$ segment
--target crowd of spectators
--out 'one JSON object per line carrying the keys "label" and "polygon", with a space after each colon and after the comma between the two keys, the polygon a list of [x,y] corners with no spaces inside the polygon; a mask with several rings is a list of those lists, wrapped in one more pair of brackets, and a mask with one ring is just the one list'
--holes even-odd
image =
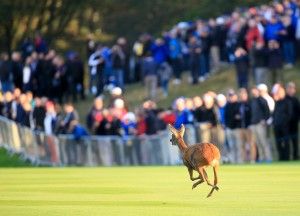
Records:
{"label": "crowd of spectators", "polygon": [[[220,147],[225,160],[235,163],[262,161],[271,162],[278,152],[279,160],[283,160],[298,159],[298,125],[300,109],[299,101],[296,96],[296,86],[291,81],[284,86],[285,80],[281,67],[292,68],[296,60],[296,48],[299,44],[300,36],[300,1],[286,0],[256,7],[235,10],[232,14],[206,20],[198,20],[194,22],[181,22],[161,37],[155,39],[149,34],[144,34],[134,43],[132,53],[125,38],[119,38],[111,48],[98,44],[90,36],[87,42],[87,51],[89,78],[89,93],[95,96],[93,105],[87,116],[86,123],[88,130],[79,123],[79,117],[71,101],[76,102],[79,95],[84,100],[84,66],[77,52],[69,52],[63,57],[48,47],[44,39],[38,33],[34,40],[24,39],[20,52],[14,51],[10,57],[6,52],[1,55],[0,70],[1,91],[0,96],[0,115],[15,121],[36,131],[43,131],[47,134],[73,134],[76,140],[89,134],[119,136],[128,144],[130,136],[154,135],[165,129],[167,124],[173,124],[177,129],[182,124],[195,126],[199,141],[212,142]],[[218,94],[212,91],[206,93],[201,97],[187,98],[181,97],[175,100],[170,109],[159,109],[156,104],[158,86],[162,87],[164,97],[168,95],[168,84],[172,77],[175,85],[180,85],[183,71],[190,71],[190,83],[194,84],[205,81],[210,75],[219,72],[225,62],[235,64],[237,79],[238,93],[231,89],[225,94]],[[142,80],[145,86],[147,97],[142,105],[134,110],[129,110],[123,95],[125,84]],[[109,103],[104,104],[103,90],[109,90]],[[275,138],[276,150],[272,149],[273,133]],[[254,81],[255,87],[250,88],[250,76]]]}
{"label": "crowd of spectators", "polygon": [[2,92],[11,92],[15,89],[20,89],[23,93],[30,92],[35,96],[42,97],[46,97],[61,104],[68,101],[77,101],[78,97],[84,99],[85,95],[84,90],[84,65],[80,58],[78,53],[71,51],[64,56],[57,54],[55,50],[49,49],[44,39],[38,34],[37,34],[34,40],[27,38],[24,40],[19,51],[12,52],[11,56],[4,52],[1,54],[0,65],[0,88]]}

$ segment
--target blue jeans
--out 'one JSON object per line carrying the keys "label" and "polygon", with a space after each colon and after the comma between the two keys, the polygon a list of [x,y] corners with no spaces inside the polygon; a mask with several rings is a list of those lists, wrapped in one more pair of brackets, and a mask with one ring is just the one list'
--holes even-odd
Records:
{"label": "blue jeans", "polygon": [[283,42],[283,47],[282,45],[283,49],[284,59],[286,63],[290,64],[294,64],[295,62],[295,43],[292,41],[287,41]]}
{"label": "blue jeans", "polygon": [[162,80],[161,82],[161,86],[164,94],[167,95],[168,95],[168,84],[169,80]]}
{"label": "blue jeans", "polygon": [[206,53],[202,53],[200,56],[200,76],[205,76],[209,71],[209,54]]}
{"label": "blue jeans", "polygon": [[124,85],[124,70],[122,69],[114,69],[114,74],[116,81],[116,85],[122,89],[123,89]]}
{"label": "blue jeans", "polygon": [[1,89],[3,93],[10,91],[12,91],[12,82],[8,81],[2,81],[1,84]]}

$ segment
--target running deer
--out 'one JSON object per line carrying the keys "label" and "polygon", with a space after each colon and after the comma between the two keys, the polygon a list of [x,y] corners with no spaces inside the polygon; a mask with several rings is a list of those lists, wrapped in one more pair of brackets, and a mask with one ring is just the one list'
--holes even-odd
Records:
{"label": "running deer", "polygon": [[[217,174],[217,170],[219,165],[220,157],[220,153],[218,148],[214,145],[210,143],[199,143],[191,146],[187,146],[183,138],[185,130],[184,124],[180,126],[182,127],[178,130],[169,124],[168,126],[172,134],[171,143],[178,146],[182,154],[183,163],[188,169],[191,181],[200,180],[193,184],[192,189],[193,189],[205,181],[208,185],[212,187],[212,188],[207,197],[211,196],[214,190],[219,190],[217,185],[218,181]],[[212,166],[214,173],[214,184],[211,184],[204,168],[208,166]],[[199,173],[199,176],[194,178],[193,175],[193,169]]]}

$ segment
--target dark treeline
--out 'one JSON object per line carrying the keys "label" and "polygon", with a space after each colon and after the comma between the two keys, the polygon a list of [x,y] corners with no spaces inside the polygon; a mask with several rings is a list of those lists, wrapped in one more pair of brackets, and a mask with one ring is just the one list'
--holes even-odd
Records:
{"label": "dark treeline", "polygon": [[50,45],[58,49],[76,48],[81,47],[79,52],[85,52],[82,45],[85,41],[89,33],[93,33],[99,41],[108,43],[120,36],[124,36],[130,41],[134,41],[138,35],[144,32],[148,32],[157,35],[177,22],[184,20],[194,20],[197,18],[205,18],[215,16],[232,11],[232,8],[253,5],[268,1],[262,0],[247,0],[243,1],[235,0],[228,1],[224,0],[163,0],[93,0],[30,0],[26,1],[22,0],[2,0],[0,4],[0,49],[9,53],[13,50],[18,49],[22,41],[27,37],[33,37],[37,33],[42,34]]}

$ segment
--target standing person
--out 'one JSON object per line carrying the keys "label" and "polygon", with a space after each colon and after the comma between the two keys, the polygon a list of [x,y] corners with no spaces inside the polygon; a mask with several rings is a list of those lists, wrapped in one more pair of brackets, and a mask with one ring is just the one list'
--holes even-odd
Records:
{"label": "standing person", "polygon": [[190,37],[189,42],[190,64],[190,68],[191,72],[192,82],[193,84],[197,84],[198,82],[200,67],[200,57],[201,49],[200,44],[196,37],[195,36],[191,36],[193,37]]}
{"label": "standing person", "polygon": [[86,119],[86,123],[88,128],[93,132],[95,132],[96,128],[99,126],[103,119],[103,113],[102,115],[103,107],[103,99],[102,97],[98,97],[94,99],[93,106],[89,112]]}
{"label": "standing person", "polygon": [[177,34],[175,30],[174,30],[170,33],[169,48],[169,58],[170,56],[171,65],[173,69],[175,77],[174,84],[179,84],[181,83],[182,57],[181,45],[180,41],[177,36]]}
{"label": "standing person", "polygon": [[299,127],[300,111],[300,104],[299,100],[296,96],[296,86],[294,82],[289,82],[286,87],[286,94],[287,94],[286,98],[289,100],[292,105],[292,116],[289,123],[289,137],[292,143],[293,149],[293,160],[298,160],[299,158],[299,145],[298,140],[299,136],[298,135],[299,131]]}
{"label": "standing person", "polygon": [[[240,89],[239,92],[239,101],[240,105],[239,110],[241,118],[241,128],[240,133],[241,137],[242,157],[243,161],[250,161],[251,163],[255,163],[256,157],[256,151],[255,142],[254,142],[252,133],[250,129],[251,117],[251,107],[249,101],[248,93],[246,89]],[[248,156],[248,150],[250,154]]]}
{"label": "standing person", "polygon": [[215,19],[210,19],[208,24],[209,24],[211,40],[211,46],[210,50],[212,63],[212,72],[216,72],[219,70],[220,66],[220,48],[222,41],[222,34],[219,33],[221,33],[220,26],[217,25]]}
{"label": "standing person", "polygon": [[123,37],[119,37],[117,41],[117,46],[118,44],[120,48],[124,55],[124,64],[122,70],[123,68],[124,78],[124,84],[127,83],[129,83],[133,81],[133,76],[134,76],[131,70],[130,69],[130,60],[131,56],[130,53],[130,49],[127,40]]}
{"label": "standing person", "polygon": [[54,68],[52,78],[51,90],[52,88],[51,94],[51,98],[60,103],[64,102],[63,101],[63,96],[64,96],[67,89],[73,86],[72,83],[67,83],[66,80],[66,69],[63,58],[59,56],[56,56],[53,60],[53,64]]}
{"label": "standing person", "polygon": [[41,99],[42,98],[36,97],[34,100],[35,105],[32,112],[32,118],[33,122],[34,130],[39,131],[44,131],[44,120],[46,115],[46,111],[43,103]]}
{"label": "standing person", "polygon": [[13,78],[14,87],[22,89],[22,77],[23,79],[22,72],[22,66],[21,57],[20,53],[16,52],[13,52],[12,55],[11,67]]}
{"label": "standing person", "polygon": [[249,61],[247,51],[240,47],[238,47],[235,52],[235,63],[237,75],[237,79],[238,87],[241,88],[248,88],[249,65]]}
{"label": "standing person", "polygon": [[203,103],[204,105],[202,111],[202,116],[201,121],[202,119],[202,124],[200,125],[201,133],[201,141],[204,142],[209,142],[216,143],[217,141],[217,116],[215,112],[215,109],[214,98],[210,93],[206,93],[203,97]]}
{"label": "standing person", "polygon": [[203,31],[200,32],[201,50],[200,55],[200,81],[204,81],[209,75],[210,69],[210,54],[211,40],[207,27],[205,26],[203,30]]}
{"label": "standing person", "polygon": [[63,133],[61,134],[67,133],[69,132],[70,124],[73,120],[79,120],[79,116],[73,105],[74,104],[68,103],[67,102],[64,106],[64,113],[65,113],[64,117],[60,123],[59,128],[59,133]]}
{"label": "standing person", "polygon": [[226,135],[228,143],[229,149],[229,155],[231,162],[236,163],[241,163],[242,161],[241,145],[240,136],[240,117],[239,108],[238,97],[236,93],[232,90],[229,90],[227,103],[225,109],[225,114],[224,112],[225,117]]}
{"label": "standing person", "polygon": [[90,89],[91,93],[95,96],[100,95],[103,93],[103,90],[105,82],[105,76],[104,72],[105,60],[101,53],[102,51],[102,46],[100,45],[98,45],[96,50],[90,57],[88,63],[89,67],[91,67],[90,72]]}
{"label": "standing person", "polygon": [[166,97],[168,96],[169,90],[169,80],[171,79],[173,72],[172,68],[169,64],[168,62],[163,62],[158,68],[158,73],[159,79],[161,83],[161,85],[163,92],[163,96]]}
{"label": "standing person", "polygon": [[272,89],[273,95],[275,102],[275,108],[273,114],[273,122],[275,138],[280,161],[285,160],[283,161],[289,160],[290,156],[289,134],[289,124],[292,117],[293,108],[291,102],[286,97],[285,89],[279,84],[275,84]]}
{"label": "standing person", "polygon": [[119,45],[114,45],[112,48],[112,53],[111,57],[112,61],[112,65],[113,73],[115,77],[116,83],[116,85],[122,89],[124,89],[124,75],[125,59],[125,55]]}
{"label": "standing person", "polygon": [[268,43],[268,66],[270,70],[271,74],[271,78],[272,84],[275,84],[277,82],[283,82],[284,80],[283,73],[284,72],[279,70],[282,68],[282,58],[281,54],[280,45],[276,40],[270,40]]}
{"label": "standing person", "polygon": [[270,111],[266,100],[260,95],[259,90],[255,87],[251,89],[252,97],[250,100],[251,114],[251,124],[250,128],[254,136],[255,142],[257,146],[258,154],[258,160],[262,162],[263,161],[268,162],[272,161],[271,149],[267,139],[267,126],[266,122],[270,117]]}
{"label": "standing person", "polygon": [[42,72],[41,77],[42,80],[41,85],[43,88],[44,92],[43,96],[46,96],[50,98],[52,97],[52,85],[53,77],[55,73],[55,67],[53,63],[53,61],[56,55],[56,53],[54,50],[50,50],[45,57],[45,61],[44,61],[42,70],[40,71]]}
{"label": "standing person", "polygon": [[75,52],[74,55],[74,64],[76,67],[74,80],[75,86],[74,99],[76,102],[77,98],[78,93],[83,101],[85,99],[85,95],[84,78],[85,71],[84,68],[84,64],[80,57],[78,53]]}
{"label": "standing person", "polygon": [[158,78],[157,71],[157,65],[155,62],[153,57],[152,57],[150,52],[147,52],[145,56],[142,60],[141,66],[141,70],[144,78],[144,82],[146,90],[146,94],[148,99],[155,100],[155,99],[157,95],[156,94]]}
{"label": "standing person", "polygon": [[264,45],[264,42],[262,41],[258,41],[254,46],[252,50],[253,58],[253,64],[254,80],[256,85],[257,85],[261,83],[268,83],[268,72],[269,72],[267,68],[268,64],[268,52]]}
{"label": "standing person", "polygon": [[13,86],[12,83],[12,78],[13,78],[11,69],[11,65],[9,59],[9,57],[7,53],[3,53],[1,54],[0,65],[0,87],[1,91],[5,93],[5,92],[10,91],[11,91]]}
{"label": "standing person", "polygon": [[284,29],[282,33],[281,34],[282,45],[284,58],[286,64],[285,67],[288,68],[292,68],[295,63],[295,29],[293,25],[292,26],[292,21],[290,16],[287,15],[282,18]]}
{"label": "standing person", "polygon": [[89,59],[89,58],[95,51],[96,47],[96,43],[92,34],[88,34],[87,39],[86,45],[86,49],[87,59]]}
{"label": "standing person", "polygon": [[31,64],[32,60],[30,56],[28,56],[25,61],[25,64],[23,68],[23,80],[22,78],[23,82],[22,89],[24,92],[28,91],[32,91],[32,84],[33,72],[31,66]]}

